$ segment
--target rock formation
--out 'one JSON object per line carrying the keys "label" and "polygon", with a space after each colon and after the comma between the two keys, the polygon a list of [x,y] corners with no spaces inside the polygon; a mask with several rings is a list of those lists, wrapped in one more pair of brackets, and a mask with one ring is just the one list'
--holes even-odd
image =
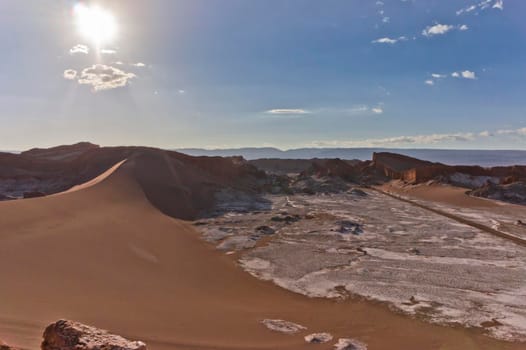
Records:
{"label": "rock formation", "polygon": [[292,322],[279,319],[264,319],[261,323],[266,326],[270,330],[289,334],[293,334],[301,331],[306,329],[306,327]]}
{"label": "rock formation", "polygon": [[333,339],[333,336],[329,333],[321,332],[323,333],[316,333],[310,334],[304,337],[305,341],[308,343],[316,344],[321,343],[325,343]]}
{"label": "rock formation", "polygon": [[131,341],[117,335],[111,334],[107,331],[103,330],[76,322],[65,320],[60,320],[46,327],[43,336],[44,338],[41,347],[42,350],[108,350],[146,350],[147,348],[145,343],[138,341]]}
{"label": "rock formation", "polygon": [[336,350],[367,350],[367,346],[363,343],[353,339],[347,338],[340,338],[333,348]]}

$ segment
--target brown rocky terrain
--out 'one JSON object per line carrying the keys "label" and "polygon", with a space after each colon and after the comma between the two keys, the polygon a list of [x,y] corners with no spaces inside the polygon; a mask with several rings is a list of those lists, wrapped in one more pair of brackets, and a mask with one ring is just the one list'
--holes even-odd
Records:
{"label": "brown rocky terrain", "polygon": [[399,179],[409,183],[416,184],[432,180],[437,180],[465,187],[479,187],[487,182],[498,183],[507,183],[520,181],[526,179],[526,166],[521,166],[517,165],[513,166],[484,168],[479,166],[452,166],[439,163],[433,163],[401,155],[384,152],[382,153],[373,153],[373,163],[376,169],[382,172],[391,179]]}
{"label": "brown rocky terrain", "polygon": [[164,213],[177,218],[192,218],[212,207],[215,200],[215,193],[224,188],[230,188],[254,195],[260,191],[272,188],[273,180],[263,172],[238,157],[227,158],[217,157],[192,157],[176,152],[144,147],[100,147],[90,144],[83,143],[70,146],[62,146],[49,149],[35,149],[19,154],[0,154],[0,199],[27,198],[34,198],[61,192],[95,178],[120,161],[128,159],[140,164],[136,169],[138,181],[149,199]]}

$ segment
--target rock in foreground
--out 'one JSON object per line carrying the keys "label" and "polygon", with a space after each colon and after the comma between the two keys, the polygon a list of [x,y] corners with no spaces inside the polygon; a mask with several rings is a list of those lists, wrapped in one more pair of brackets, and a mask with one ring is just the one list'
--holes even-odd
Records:
{"label": "rock in foreground", "polygon": [[121,350],[146,350],[147,348],[145,343],[138,341],[130,341],[120,336],[111,334],[107,331],[103,330],[76,322],[65,320],[60,320],[46,327],[43,335],[44,339],[41,346],[41,350]]}

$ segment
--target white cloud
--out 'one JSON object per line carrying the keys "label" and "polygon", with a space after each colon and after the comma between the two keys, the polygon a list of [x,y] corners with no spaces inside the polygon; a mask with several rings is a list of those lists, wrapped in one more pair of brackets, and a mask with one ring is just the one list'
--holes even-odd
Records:
{"label": "white cloud", "polygon": [[139,67],[144,67],[147,65],[143,64],[145,63],[140,62],[132,64],[132,66]]}
{"label": "white cloud", "polygon": [[89,49],[88,46],[81,44],[77,44],[69,50],[69,53],[73,55],[74,54],[80,53],[83,54],[87,54],[89,53]]}
{"label": "white cloud", "polygon": [[457,28],[461,31],[465,31],[469,29],[469,27],[467,25],[463,24],[464,25],[461,25]]}
{"label": "white cloud", "polygon": [[344,141],[337,140],[329,141],[315,141],[312,145],[319,147],[385,147],[411,145],[425,145],[436,144],[444,142],[467,142],[475,140],[478,135],[470,132],[465,133],[435,134],[426,135],[406,136],[399,136],[395,137]]}
{"label": "white cloud", "polygon": [[357,115],[362,116],[376,114],[382,114],[384,111],[382,102],[378,102],[375,106],[369,106],[365,104],[361,104],[352,106],[348,108],[336,108],[332,107],[326,108],[322,108],[310,111],[310,113],[319,114],[321,115],[328,114]]}
{"label": "white cloud", "polygon": [[474,72],[467,70],[461,72],[462,77],[466,79],[476,79],[476,76]]}
{"label": "white cloud", "polygon": [[308,114],[311,112],[310,111],[303,109],[272,109],[267,111],[264,113],[275,115],[299,115]]}
{"label": "white cloud", "polygon": [[385,23],[389,23],[390,21],[390,17],[386,16],[382,18],[382,22]]}
{"label": "white cloud", "polygon": [[431,86],[434,85],[434,81],[432,80],[426,80],[425,83],[426,84]]}
{"label": "white cloud", "polygon": [[112,55],[116,54],[117,52],[116,50],[110,49],[102,49],[100,52],[101,54]]}
{"label": "white cloud", "polygon": [[401,36],[397,38],[392,38],[386,37],[380,38],[372,41],[372,43],[388,44],[392,44],[391,45],[396,43],[399,41],[404,41],[408,39],[404,36]]}
{"label": "white cloud", "polygon": [[504,130],[498,130],[496,133],[499,135],[505,135],[526,136],[526,127],[524,128],[515,129],[509,130],[510,129]]}
{"label": "white cloud", "polygon": [[472,79],[476,79],[476,75],[475,72],[467,70],[459,72],[454,72],[450,75],[453,77],[458,78]]}
{"label": "white cloud", "polygon": [[130,80],[136,77],[136,75],[132,73],[128,73],[113,67],[101,64],[97,64],[84,69],[79,76],[78,83],[83,84],[91,85],[94,91],[99,91],[112,89],[126,86]]}
{"label": "white cloud", "polygon": [[496,0],[493,6],[491,7],[494,8],[502,10],[504,9],[504,5],[503,0]]}
{"label": "white cloud", "polygon": [[344,111],[351,113],[362,113],[367,112],[369,111],[369,107],[366,105],[356,105],[358,106],[354,106]]}
{"label": "white cloud", "polygon": [[422,35],[429,37],[437,35],[441,35],[445,34],[451,30],[455,27],[451,25],[441,24],[434,24],[436,25],[426,27],[422,32]]}
{"label": "white cloud", "polygon": [[436,79],[446,78],[448,76],[440,74],[436,73],[432,73],[431,76]]}
{"label": "white cloud", "polygon": [[185,90],[181,89],[177,91],[179,92],[177,93],[181,94],[185,94],[187,92]]}
{"label": "white cloud", "polygon": [[72,69],[68,69],[63,72],[63,77],[68,80],[75,80],[77,76],[77,71]]}

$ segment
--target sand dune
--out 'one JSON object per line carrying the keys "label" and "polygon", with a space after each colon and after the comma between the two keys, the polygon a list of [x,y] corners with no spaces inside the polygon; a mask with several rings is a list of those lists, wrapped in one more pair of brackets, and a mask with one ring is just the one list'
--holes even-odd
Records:
{"label": "sand dune", "polygon": [[[342,302],[308,298],[285,291],[269,283],[257,280],[241,270],[232,259],[201,241],[191,225],[164,214],[188,207],[186,191],[197,193],[186,182],[176,189],[172,185],[181,176],[199,178],[200,174],[187,167],[184,174],[179,167],[176,172],[161,154],[151,158],[132,157],[93,182],[61,195],[0,203],[0,338],[10,344],[30,349],[38,348],[43,327],[60,318],[68,318],[105,328],[122,335],[147,342],[152,349],[303,349],[307,348],[330,349],[333,344],[307,345],[302,336],[316,332],[331,332],[336,339],[351,337],[368,344],[371,349],[520,349],[523,345],[497,342],[471,330],[435,326],[392,313],[383,306],[359,300]],[[259,323],[266,318],[286,319],[309,328],[295,335],[287,335],[269,331]]]}

